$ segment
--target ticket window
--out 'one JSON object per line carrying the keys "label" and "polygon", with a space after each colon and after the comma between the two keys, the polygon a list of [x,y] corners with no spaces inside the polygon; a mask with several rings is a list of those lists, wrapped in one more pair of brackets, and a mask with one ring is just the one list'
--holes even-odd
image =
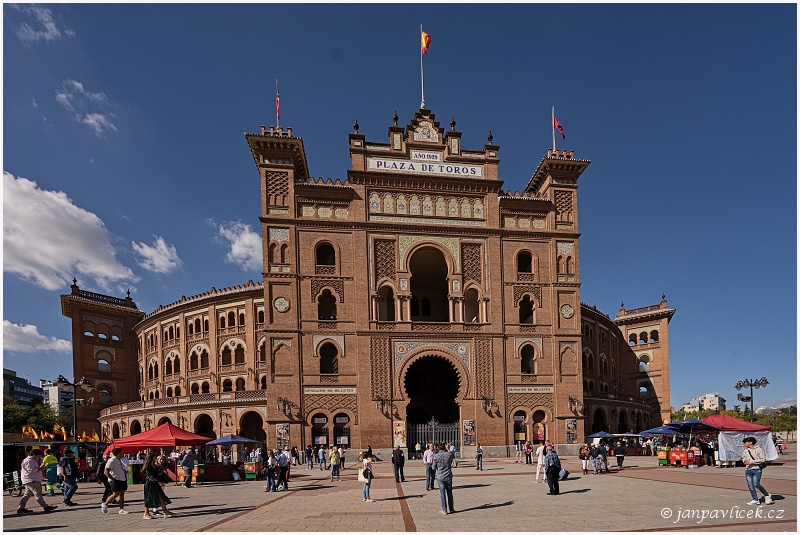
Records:
{"label": "ticket window", "polygon": [[327,427],[328,419],[324,414],[315,414],[312,418],[312,441],[315,446],[329,446],[328,429]]}
{"label": "ticket window", "polygon": [[533,415],[533,440],[535,441],[544,442],[546,439],[546,426],[545,422],[546,414],[542,411],[536,411]]}
{"label": "ticket window", "polygon": [[339,413],[334,418],[334,442],[336,446],[340,446],[345,449],[349,448],[350,442],[350,430],[349,426],[350,420],[349,416],[343,413]]}
{"label": "ticket window", "polygon": [[520,442],[524,442],[528,440],[527,432],[527,428],[526,415],[524,411],[518,411],[513,415],[514,435],[514,440],[515,444]]}

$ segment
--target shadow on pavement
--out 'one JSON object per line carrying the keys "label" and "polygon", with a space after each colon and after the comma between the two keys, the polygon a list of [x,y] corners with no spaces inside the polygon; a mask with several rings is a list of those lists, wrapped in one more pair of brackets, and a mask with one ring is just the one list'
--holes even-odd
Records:
{"label": "shadow on pavement", "polygon": [[393,497],[386,498],[378,501],[386,501],[401,500],[405,500],[409,498],[420,498],[426,496],[423,494],[419,494],[415,495],[408,495]]}
{"label": "shadow on pavement", "polygon": [[[196,516],[216,515],[220,515],[245,511],[253,510],[256,506],[237,507],[213,508],[218,506],[214,504],[202,504],[184,507],[172,508],[169,510],[176,513],[176,519],[185,518]],[[199,510],[197,509],[207,508],[207,510]]]}
{"label": "shadow on pavement", "polygon": [[66,530],[70,529],[69,526],[51,525],[45,525],[47,526],[36,527],[32,527],[13,529],[4,528],[3,531],[12,532],[28,532],[50,530],[55,530],[62,529]]}
{"label": "shadow on pavement", "polygon": [[583,493],[587,492],[592,489],[576,489],[574,490],[564,491],[560,491],[559,494],[560,495],[572,493]]}
{"label": "shadow on pavement", "polygon": [[475,510],[481,510],[490,509],[507,506],[511,505],[515,503],[514,501],[508,501],[503,503],[495,504],[486,504],[472,508],[462,509],[456,512],[458,513]]}
{"label": "shadow on pavement", "polygon": [[453,486],[453,489],[463,489],[474,488],[487,487],[492,485],[490,484],[470,484],[468,485],[463,485]]}

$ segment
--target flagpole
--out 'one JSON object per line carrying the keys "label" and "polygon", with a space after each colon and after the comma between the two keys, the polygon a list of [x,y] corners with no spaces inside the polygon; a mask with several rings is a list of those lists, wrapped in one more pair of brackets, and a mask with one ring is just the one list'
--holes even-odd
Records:
{"label": "flagpole", "polygon": [[551,120],[552,137],[553,143],[553,152],[556,152],[556,148],[555,129],[555,121],[554,110],[554,106],[552,107]]}
{"label": "flagpole", "polygon": [[[422,87],[421,96],[421,109],[425,109],[424,88],[424,80],[423,57],[423,50],[420,46],[420,57],[421,79],[421,89]],[[420,23],[420,36],[422,35],[423,27]]]}
{"label": "flagpole", "polygon": [[276,128],[280,128],[280,121],[279,100],[279,95],[278,80],[276,77]]}

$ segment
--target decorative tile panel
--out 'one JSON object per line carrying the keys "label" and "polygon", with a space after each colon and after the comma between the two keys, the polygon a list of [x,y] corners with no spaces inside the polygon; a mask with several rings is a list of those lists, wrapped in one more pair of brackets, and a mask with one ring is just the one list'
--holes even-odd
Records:
{"label": "decorative tile panel", "polygon": [[469,343],[463,342],[432,342],[396,341],[393,343],[394,353],[394,361],[396,368],[402,360],[420,348],[435,349],[443,349],[456,356],[466,364],[469,370],[470,356],[470,347]]}
{"label": "decorative tile panel", "polygon": [[454,260],[456,273],[461,271],[459,248],[459,240],[456,238],[417,236],[401,235],[399,238],[399,251],[400,257],[405,264],[405,256],[409,248],[420,241],[429,241],[440,244],[450,251]]}
{"label": "decorative tile panel", "polygon": [[289,241],[289,233],[288,229],[273,228],[269,228],[269,239],[278,242]]}
{"label": "decorative tile panel", "polygon": [[558,241],[556,245],[557,245],[557,250],[558,254],[573,254],[573,242],[568,242]]}
{"label": "decorative tile panel", "polygon": [[332,340],[337,343],[341,351],[341,357],[344,358],[345,354],[344,335],[322,334],[313,334],[312,337],[312,343],[315,357],[318,357],[317,350],[321,342],[328,340]]}

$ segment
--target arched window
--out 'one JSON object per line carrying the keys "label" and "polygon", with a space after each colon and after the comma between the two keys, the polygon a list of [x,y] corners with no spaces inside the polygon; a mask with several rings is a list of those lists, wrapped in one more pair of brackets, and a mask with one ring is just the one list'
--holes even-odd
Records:
{"label": "arched window", "polygon": [[464,293],[464,322],[469,323],[479,323],[481,320],[480,315],[479,296],[477,290],[471,288]]}
{"label": "arched window", "polygon": [[203,382],[202,385],[202,393],[209,393],[210,391],[210,384],[207,382]]}
{"label": "arched window", "polygon": [[234,362],[238,364],[246,362],[245,361],[245,354],[244,349],[241,345],[237,345],[234,351]]}
{"label": "arched window", "polygon": [[637,343],[637,336],[635,333],[631,333],[629,337],[629,346],[635,346]]}
{"label": "arched window", "polygon": [[519,324],[533,324],[534,320],[534,314],[533,316],[534,307],[530,297],[531,296],[525,295],[519,304]]}
{"label": "arched window", "polygon": [[153,369],[153,365],[151,362],[148,366],[148,380],[153,380],[154,376]]}
{"label": "arched window", "polygon": [[235,326],[236,316],[235,312],[230,311],[232,312],[229,312],[227,317],[228,319],[228,323],[229,327],[231,327]]}
{"label": "arched window", "polygon": [[189,335],[193,335],[194,333],[193,325],[190,320],[190,322],[188,324],[188,333]]}
{"label": "arched window", "polygon": [[173,392],[172,387],[168,387],[166,391],[166,393],[167,397],[171,397],[173,396]]}
{"label": "arched window", "polygon": [[318,299],[318,320],[337,320],[336,300],[329,289],[325,289]]}
{"label": "arched window", "polygon": [[530,252],[525,251],[521,251],[517,257],[517,273],[532,273],[532,258]]}
{"label": "arched window", "polygon": [[650,386],[649,384],[642,384],[639,388],[639,393],[641,398],[649,398],[651,397]]}
{"label": "arched window", "polygon": [[181,390],[180,386],[177,386],[176,385],[174,394],[176,397],[181,395]]}
{"label": "arched window", "polygon": [[191,394],[194,395],[199,394],[200,390],[199,385],[196,383],[192,383],[191,388]]}
{"label": "arched window", "polygon": [[101,385],[98,389],[99,399],[99,403],[102,405],[109,405],[113,403],[113,393],[111,387],[105,385]]}
{"label": "arched window", "polygon": [[325,343],[320,349],[320,374],[338,374],[338,351],[335,345],[330,343]]}
{"label": "arched window", "polygon": [[173,372],[176,373],[180,373],[180,358],[175,356],[173,364]]}
{"label": "arched window", "polygon": [[380,288],[379,292],[378,321],[395,321],[395,301],[393,289],[389,285],[385,285]]}
{"label": "arched window", "polygon": [[259,362],[266,362],[267,358],[266,357],[266,341],[264,344],[263,342],[259,349]]}
{"label": "arched window", "polygon": [[230,365],[232,362],[232,353],[230,348],[226,346],[223,350],[222,353],[222,365]]}
{"label": "arched window", "polygon": [[280,264],[284,264],[288,263],[287,252],[288,254],[288,246],[287,244],[283,244],[280,248]]}
{"label": "arched window", "polygon": [[646,344],[648,341],[648,336],[647,332],[641,332],[639,336],[639,344]]}
{"label": "arched window", "polygon": [[659,335],[657,330],[654,330],[650,332],[650,337],[649,342],[651,343],[655,343],[659,341]]}
{"label": "arched window", "polygon": [[260,385],[261,389],[266,389],[267,387],[267,380],[266,376],[262,376],[260,380]]}
{"label": "arched window", "polygon": [[98,359],[98,370],[102,373],[111,373],[111,365],[109,361],[104,359],[100,359],[99,361]]}
{"label": "arched window", "polygon": [[169,329],[169,340],[174,340],[175,336],[174,326],[170,326]]}
{"label": "arched window", "polygon": [[190,356],[189,365],[189,369],[192,370],[198,370],[198,355],[194,352],[192,352]]}
{"label": "arched window", "polygon": [[233,384],[231,380],[226,378],[223,382],[223,386],[222,391],[224,392],[228,392],[232,391]]}
{"label": "arched window", "polygon": [[219,328],[224,329],[226,326],[226,320],[224,315],[221,315],[219,318]]}
{"label": "arched window", "polygon": [[202,369],[206,369],[209,368],[209,355],[207,351],[203,350],[200,357],[200,365]]}
{"label": "arched window", "polygon": [[209,322],[206,318],[206,320],[204,320],[204,327],[203,331],[206,332],[208,332],[209,328]]}
{"label": "arched window", "polygon": [[238,391],[244,391],[245,389],[245,379],[243,378],[237,378],[235,385],[235,390]]}
{"label": "arched window", "polygon": [[534,350],[533,346],[529,345],[524,345],[521,350],[521,374],[536,374],[535,365]]}
{"label": "arched window", "polygon": [[336,264],[336,257],[334,248],[330,244],[326,243],[322,243],[317,247],[316,256],[316,265],[335,266]]}
{"label": "arched window", "polygon": [[245,317],[244,313],[240,313],[238,318],[239,322],[239,326],[244,326],[245,322]]}
{"label": "arched window", "polygon": [[421,317],[431,317],[431,300],[426,296],[421,299]]}
{"label": "arched window", "polygon": [[257,315],[258,319],[258,323],[264,323],[265,321],[265,315],[263,310],[259,310]]}
{"label": "arched window", "polygon": [[649,372],[650,368],[650,359],[648,355],[642,355],[638,360],[638,371],[644,373]]}
{"label": "arched window", "polygon": [[607,373],[607,361],[606,357],[601,355],[600,362],[600,371],[601,375],[606,375]]}
{"label": "arched window", "polygon": [[164,372],[165,375],[170,375],[173,373],[172,364],[172,359],[167,359],[165,363]]}
{"label": "arched window", "polygon": [[278,247],[277,243],[272,243],[270,244],[269,249],[269,262],[274,264],[279,263],[279,259],[277,255],[277,251]]}

